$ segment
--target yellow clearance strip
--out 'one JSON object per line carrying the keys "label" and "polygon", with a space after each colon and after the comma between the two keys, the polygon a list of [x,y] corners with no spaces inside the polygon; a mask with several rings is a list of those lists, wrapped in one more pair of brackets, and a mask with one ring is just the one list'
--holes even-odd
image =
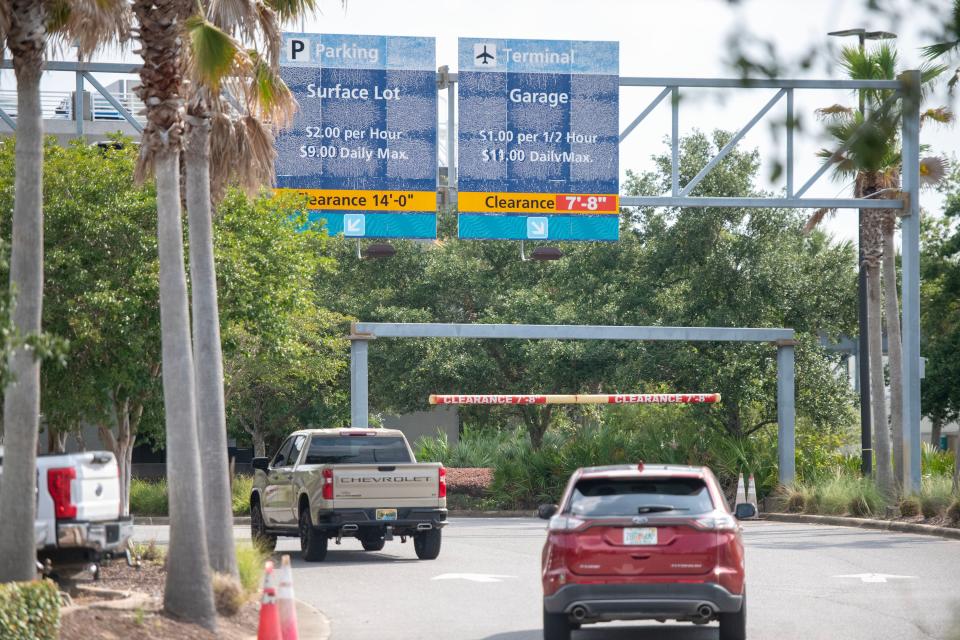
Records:
{"label": "yellow clearance strip", "polygon": [[283,188],[274,190],[274,194],[294,194],[307,198],[309,210],[345,210],[435,212],[437,197],[435,191],[397,191],[375,190],[340,190],[294,189]]}
{"label": "yellow clearance strip", "polygon": [[458,210],[462,212],[491,213],[536,213],[559,214],[618,214],[620,196],[608,194],[553,194],[531,193],[479,192],[459,192],[458,197]]}

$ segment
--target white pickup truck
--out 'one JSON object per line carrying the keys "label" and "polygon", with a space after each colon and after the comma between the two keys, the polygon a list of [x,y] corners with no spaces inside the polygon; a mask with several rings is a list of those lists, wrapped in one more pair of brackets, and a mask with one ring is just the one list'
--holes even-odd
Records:
{"label": "white pickup truck", "polygon": [[402,431],[387,429],[321,429],[297,431],[287,438],[272,459],[254,458],[255,480],[251,498],[251,524],[253,539],[272,551],[278,536],[299,537],[304,560],[323,561],[331,538],[339,544],[342,537],[356,537],[367,551],[380,551],[386,542],[398,535],[403,543],[410,536],[419,559],[436,559],[441,548],[441,529],[446,523],[446,471],[439,463],[417,463]]}
{"label": "white pickup truck", "polygon": [[[126,555],[129,563],[128,542],[133,533],[133,519],[121,517],[120,489],[117,463],[112,452],[96,451],[79,453],[37,456],[37,467],[35,538],[38,560],[46,573],[65,575],[92,568],[96,578],[102,558]],[[4,449],[0,446],[0,479],[1,483]]]}

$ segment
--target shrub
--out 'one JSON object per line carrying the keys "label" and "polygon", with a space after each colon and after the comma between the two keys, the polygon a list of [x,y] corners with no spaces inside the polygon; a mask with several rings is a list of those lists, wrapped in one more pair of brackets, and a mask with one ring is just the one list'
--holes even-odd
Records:
{"label": "shrub", "polygon": [[946,514],[948,519],[951,524],[956,525],[960,524],[960,496],[953,501],[953,502],[948,509]]}
{"label": "shrub", "polygon": [[149,516],[168,516],[168,505],[167,484],[165,479],[154,480],[132,479],[130,490],[130,512],[136,515]]}
{"label": "shrub", "polygon": [[233,477],[232,486],[232,508],[234,516],[247,516],[250,512],[250,500],[254,479],[253,475],[237,475]]}
{"label": "shrub", "polygon": [[906,496],[900,501],[899,506],[900,515],[903,517],[914,517],[920,514],[921,510],[921,503],[919,497],[910,495],[912,496]]}
{"label": "shrub", "polygon": [[936,476],[952,476],[954,472],[955,462],[955,457],[951,452],[942,450],[928,442],[923,442],[921,452],[921,466],[923,475]]}
{"label": "shrub", "polygon": [[800,513],[804,511],[806,503],[804,493],[797,491],[792,491],[787,497],[785,504],[785,510],[790,513]]}
{"label": "shrub", "polygon": [[54,583],[48,580],[0,584],[0,638],[7,640],[56,640],[59,635],[60,613],[60,596]]}
{"label": "shrub", "polygon": [[236,544],[236,556],[240,581],[241,585],[247,593],[255,593],[260,587],[264,571],[264,563],[270,555],[263,552],[250,542]]}
{"label": "shrub", "polygon": [[228,574],[214,573],[212,580],[216,610],[220,614],[224,616],[233,616],[237,614],[249,598],[249,594],[239,580]]}
{"label": "shrub", "polygon": [[873,480],[860,478],[841,467],[836,469],[834,473],[812,482],[805,482],[800,489],[805,495],[805,511],[809,513],[833,515],[843,515],[849,513],[861,516],[872,515],[882,512],[886,501]]}
{"label": "shrub", "polygon": [[135,556],[144,561],[155,562],[161,562],[166,558],[167,552],[167,547],[163,546],[157,545],[155,539],[151,539],[148,543],[135,542],[131,542],[131,550]]}
{"label": "shrub", "polygon": [[933,518],[943,514],[949,506],[953,500],[952,489],[952,478],[948,476],[938,475],[936,476],[926,476],[922,480],[920,499],[922,512],[925,518]]}

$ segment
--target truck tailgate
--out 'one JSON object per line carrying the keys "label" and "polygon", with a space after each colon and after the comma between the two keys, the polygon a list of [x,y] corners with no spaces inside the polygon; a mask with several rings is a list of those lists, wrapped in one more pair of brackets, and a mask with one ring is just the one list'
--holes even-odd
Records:
{"label": "truck tailgate", "polygon": [[76,477],[72,486],[72,499],[77,507],[76,519],[84,521],[98,521],[116,519],[120,512],[120,504],[118,466],[112,453],[104,452],[85,452],[70,455],[76,466]]}
{"label": "truck tailgate", "polygon": [[363,508],[383,506],[396,507],[439,507],[439,464],[423,463],[386,465],[344,464],[333,466],[334,494],[334,508]]}

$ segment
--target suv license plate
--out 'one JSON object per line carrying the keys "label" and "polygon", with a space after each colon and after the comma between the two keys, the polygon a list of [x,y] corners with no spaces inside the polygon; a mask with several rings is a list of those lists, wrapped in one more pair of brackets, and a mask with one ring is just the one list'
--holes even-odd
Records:
{"label": "suv license plate", "polygon": [[624,528],[624,545],[656,545],[658,542],[658,529],[655,527],[646,527],[642,528]]}
{"label": "suv license plate", "polygon": [[376,520],[381,521],[392,521],[397,519],[397,509],[377,509],[375,514]]}

